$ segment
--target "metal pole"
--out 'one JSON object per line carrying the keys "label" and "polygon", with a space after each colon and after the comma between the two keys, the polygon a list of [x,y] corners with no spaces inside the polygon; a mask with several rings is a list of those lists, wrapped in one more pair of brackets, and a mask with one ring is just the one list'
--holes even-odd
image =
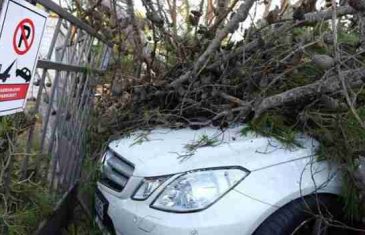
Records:
{"label": "metal pole", "polygon": [[[79,100],[79,107],[77,111],[77,116],[75,122],[75,123],[77,126],[82,118],[83,118],[84,112],[80,115],[82,106],[82,102],[83,103],[85,99],[84,100],[87,91],[89,79],[89,75],[87,75],[86,80],[84,84],[83,90]],[[71,149],[70,147],[67,152],[67,156],[69,153],[71,157],[72,155],[71,162],[71,163],[67,170],[65,175],[68,176],[69,176],[69,180],[71,180],[71,172],[74,167],[75,159],[75,152],[71,152],[70,153]],[[71,140],[72,140],[79,135],[80,131],[80,127],[79,126],[76,136],[75,135],[75,130],[71,135]],[[68,187],[72,182],[69,181],[67,184],[68,184]],[[81,119],[80,117],[81,115]]]}
{"label": "metal pole", "polygon": [[[70,72],[68,70],[64,78],[66,79],[63,87],[61,92],[61,96],[58,103],[58,108],[56,116],[55,124],[52,129],[51,137],[48,149],[48,155],[51,155],[53,150],[54,142],[56,134],[56,130],[59,129],[61,115],[62,113],[62,106],[65,106],[61,103],[69,97],[65,95],[67,89],[69,77]],[[53,183],[57,163],[58,159],[56,154],[52,158],[51,163],[52,161],[51,167],[46,167],[46,169],[49,169],[49,173],[51,174],[51,178],[50,189],[51,191]],[[79,39],[81,36],[81,31],[79,31],[75,45],[74,45],[70,60],[70,64],[73,64],[77,50],[77,43]],[[66,111],[66,116],[67,114],[67,109],[65,109]]]}
{"label": "metal pole", "polygon": [[[82,163],[83,156],[80,156],[80,149],[81,147],[82,142],[81,142],[85,132],[83,129],[83,127],[86,122],[85,114],[88,109],[90,95],[91,97],[93,94],[89,87],[90,79],[90,73],[87,78],[87,80],[84,85],[80,104],[79,103],[77,114],[81,113],[81,109],[83,108],[83,109],[80,120],[81,120],[80,127],[78,133],[74,136],[73,136],[76,140],[76,145],[75,145],[79,150],[74,152],[79,154],[78,156],[75,156],[72,162],[71,167],[70,178],[68,184],[68,188],[72,187],[72,182],[73,184],[76,180],[78,175],[79,164],[83,164]],[[100,62],[99,58],[101,58],[103,54],[103,50],[100,50],[98,56],[93,58],[93,60],[91,63],[92,66],[97,66],[96,63]],[[86,101],[85,99],[84,101],[86,89],[87,90]]]}
{"label": "metal pole", "polygon": [[[81,51],[80,56],[78,59],[80,64],[82,60],[84,52],[85,53],[87,57],[89,55],[91,46],[94,39],[91,37],[85,41],[83,45],[83,49]],[[72,102],[73,95],[74,95],[77,88],[76,82],[76,80],[75,76],[72,80],[71,90],[71,94],[68,96],[66,108],[66,112],[68,112],[69,108],[74,102]],[[72,124],[73,116],[71,116],[69,122],[67,119],[66,121],[66,116],[65,116],[63,121],[61,121],[60,133],[62,133],[62,135],[65,135],[65,132],[76,131],[72,127],[67,129],[66,126],[67,122]],[[66,158],[66,162],[70,162],[71,158],[72,160],[72,155],[71,157],[68,150],[67,152],[68,153],[63,156]],[[61,168],[60,174],[62,177],[66,177],[65,172],[68,170],[66,169]],[[55,154],[55,158],[59,159],[61,148],[59,148],[57,152]],[[78,114],[72,112],[71,114],[73,115]],[[77,93],[76,98],[77,100],[78,95]],[[88,49],[84,50],[86,46],[87,48]],[[77,73],[74,75],[77,76]],[[53,182],[50,183],[53,184]],[[52,178],[54,177],[53,175]]]}
{"label": "metal pole", "polygon": [[[26,155],[22,163],[21,172],[21,178],[24,179],[27,177],[27,173],[29,161],[29,154],[30,154],[33,143],[33,137],[35,128],[35,124],[34,124],[30,127],[27,140],[26,151]],[[62,19],[59,19],[56,26],[50,46],[46,57],[49,61],[51,59],[53,54],[54,48],[56,44],[62,22]],[[35,106],[33,111],[34,115],[38,113],[40,105],[40,102],[42,94],[42,90],[43,90],[47,72],[47,69],[44,69],[42,75],[41,81],[40,83],[38,92]]]}
{"label": "metal pole", "polygon": [[[41,142],[40,149],[40,155],[44,155],[43,154],[45,142],[48,126],[49,120],[51,113],[53,103],[57,87],[58,87],[59,79],[60,75],[60,71],[57,70],[56,73],[54,83],[52,88],[49,102],[45,118],[44,123],[42,130]],[[71,39],[71,35],[73,27],[74,26],[70,25],[68,30],[63,49],[60,56],[60,61],[62,61],[66,52],[66,49]],[[39,166],[40,158],[42,156],[38,156],[36,160],[36,173],[37,171]]]}
{"label": "metal pole", "polygon": [[[67,95],[66,100],[65,114],[63,117],[59,116],[61,118],[57,120],[57,123],[60,123],[59,130],[60,135],[64,135],[63,134],[64,127],[67,121],[68,109],[73,92],[73,88],[75,83],[75,79],[72,75],[71,78],[70,78],[72,82],[70,88],[71,86],[71,94]],[[50,187],[52,190],[54,181],[55,175],[55,166],[57,165],[53,165],[53,169],[51,172],[51,178]],[[81,60],[81,56],[84,49],[88,43],[87,39],[81,47],[81,54],[78,59],[77,64],[79,64]],[[60,146],[58,150],[55,154],[54,158],[56,162],[58,160],[60,156],[59,151],[61,150]],[[53,152],[52,151],[51,145],[49,149],[48,148],[48,153],[49,153]],[[72,74],[68,71],[66,75],[67,78]],[[63,156],[67,161],[65,162],[69,162],[68,160],[68,156],[66,155],[67,156]],[[54,133],[53,133],[52,142],[53,142],[55,137]],[[74,57],[73,56],[72,61],[73,62],[74,61]],[[63,170],[61,167],[61,173]],[[55,129],[52,131],[55,132]],[[62,177],[62,173],[60,174]],[[75,52],[74,55],[76,54]]]}
{"label": "metal pole", "polygon": [[[50,99],[48,107],[46,114],[44,123],[42,133],[41,141],[40,152],[43,153],[48,125],[51,112],[52,106],[54,99],[57,87],[58,87],[59,79],[60,75],[60,71],[57,70],[56,73],[54,83],[51,92]],[[68,44],[70,42],[71,38],[70,36],[72,31],[72,26],[71,24],[68,30],[67,35],[65,39],[65,42],[62,49],[60,57],[60,61],[62,61],[65,55]]]}
{"label": "metal pole", "polygon": [[[59,104],[56,116],[56,119],[54,127],[53,126],[52,131],[49,146],[48,150],[48,154],[50,154],[53,148],[54,141],[55,137],[56,130],[59,124],[61,111],[60,107],[62,99],[66,98],[66,99],[68,98],[63,96],[65,96],[66,87],[67,87],[70,73],[68,70],[65,76],[65,78],[66,80],[63,88],[61,92],[61,95]],[[75,43],[72,54],[70,60],[70,64],[73,64],[77,49],[77,43]],[[77,38],[77,42],[78,41],[81,35],[79,31]]]}

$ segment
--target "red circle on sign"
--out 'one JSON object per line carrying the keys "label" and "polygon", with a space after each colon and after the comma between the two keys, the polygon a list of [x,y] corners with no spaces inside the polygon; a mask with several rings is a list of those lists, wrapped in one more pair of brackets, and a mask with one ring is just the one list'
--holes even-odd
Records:
{"label": "red circle on sign", "polygon": [[[22,20],[17,26],[13,36],[13,47],[16,53],[20,55],[23,55],[27,53],[30,49],[34,41],[35,29],[34,24],[32,20],[27,18],[27,19]],[[30,31],[28,37],[26,34],[25,26],[30,26]],[[24,47],[20,46],[24,43]],[[18,33],[19,35],[21,37],[18,37]]]}

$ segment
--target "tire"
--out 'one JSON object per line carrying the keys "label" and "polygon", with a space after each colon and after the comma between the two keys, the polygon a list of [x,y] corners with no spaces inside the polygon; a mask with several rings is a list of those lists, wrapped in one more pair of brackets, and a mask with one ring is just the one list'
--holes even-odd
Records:
{"label": "tire", "polygon": [[342,234],[340,235],[351,234],[350,231],[331,226],[326,226],[326,228],[322,229],[323,225],[319,229],[318,224],[326,224],[315,222],[322,220],[316,219],[315,215],[323,215],[327,218],[332,218],[343,222],[343,205],[340,201],[338,196],[327,194],[318,194],[316,195],[312,195],[297,199],[280,208],[262,223],[253,234],[256,235],[275,235],[306,234],[314,234],[313,231],[316,227],[318,232],[318,230],[324,231],[319,234]]}

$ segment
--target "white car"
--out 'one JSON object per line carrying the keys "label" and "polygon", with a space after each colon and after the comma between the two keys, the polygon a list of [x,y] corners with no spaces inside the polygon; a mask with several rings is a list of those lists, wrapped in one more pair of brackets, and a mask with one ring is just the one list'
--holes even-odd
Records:
{"label": "white car", "polygon": [[320,223],[323,217],[312,216],[320,212],[333,218],[341,216],[341,205],[338,199],[341,188],[341,175],[337,167],[325,161],[317,161],[316,154],[318,143],[313,139],[303,135],[297,137],[297,147],[284,145],[272,138],[262,137],[253,133],[242,136],[241,131],[245,126],[237,126],[222,131],[213,127],[194,130],[188,128],[175,130],[158,128],[148,132],[139,131],[110,143],[102,159],[101,175],[95,199],[96,219],[99,225],[110,234],[127,235],[195,235],[296,234],[310,234],[314,231],[331,233],[331,227],[318,225],[329,223]]}

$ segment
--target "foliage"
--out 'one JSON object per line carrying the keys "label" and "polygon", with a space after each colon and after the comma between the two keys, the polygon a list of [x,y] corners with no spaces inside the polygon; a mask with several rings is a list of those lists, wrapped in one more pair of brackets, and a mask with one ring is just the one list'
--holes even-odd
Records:
{"label": "foliage", "polygon": [[204,133],[202,136],[200,136],[198,140],[191,143],[185,145],[185,147],[189,152],[193,152],[197,150],[198,148],[207,147],[213,147],[218,145],[219,143],[219,141],[216,136],[210,137]]}
{"label": "foliage", "polygon": [[38,227],[41,221],[51,214],[53,210],[53,207],[55,204],[54,198],[49,194],[47,187],[38,183],[29,182],[14,182],[11,186],[12,189],[11,193],[12,197],[16,198],[18,200],[8,200],[7,203],[8,208],[0,207],[0,221],[7,226],[8,233],[11,235],[19,234],[20,235],[33,233]]}
{"label": "foliage", "polygon": [[[344,166],[344,187],[343,192],[345,200],[348,216],[352,218],[358,218],[362,213],[362,207],[357,206],[361,203],[361,197],[357,189],[356,190],[354,179],[352,175],[357,168],[355,159],[364,148],[365,138],[365,131],[351,113],[346,112],[342,114],[316,114],[312,116],[310,120],[317,124],[313,126],[313,128],[308,130],[310,134],[317,137],[321,144],[319,155],[323,158],[329,159],[338,163]],[[365,108],[363,106],[357,110],[361,118],[365,120]],[[324,116],[326,121],[326,122],[319,125],[319,121],[323,122]]]}
{"label": "foliage", "polygon": [[134,141],[131,145],[131,146],[135,145],[139,145],[143,143],[144,142],[149,141],[149,140],[148,136],[150,132],[148,131],[143,131],[138,134],[137,135],[134,140]]}
{"label": "foliage", "polygon": [[353,46],[357,46],[360,42],[360,35],[358,33],[354,32],[351,33],[347,32],[343,32],[343,31],[339,33],[338,38],[338,42],[340,43],[347,44]]}
{"label": "foliage", "polygon": [[265,114],[251,122],[247,123],[249,124],[241,130],[241,135],[246,135],[250,132],[252,132],[265,137],[272,137],[276,139],[289,149],[295,147],[302,147],[296,140],[297,135],[297,131],[294,126],[290,126],[290,125],[284,117],[278,114],[265,113]]}
{"label": "foliage", "polygon": [[[0,138],[3,141],[0,153],[1,174],[0,185],[1,198],[0,205],[0,232],[7,234],[31,234],[37,229],[41,221],[51,214],[56,199],[49,193],[47,185],[41,180],[33,178],[31,174],[26,180],[20,180],[20,168],[22,160],[24,157],[23,152],[25,145],[25,136],[23,132],[25,128],[29,125],[26,115],[21,113],[0,118]],[[33,148],[37,148],[36,142]]]}

